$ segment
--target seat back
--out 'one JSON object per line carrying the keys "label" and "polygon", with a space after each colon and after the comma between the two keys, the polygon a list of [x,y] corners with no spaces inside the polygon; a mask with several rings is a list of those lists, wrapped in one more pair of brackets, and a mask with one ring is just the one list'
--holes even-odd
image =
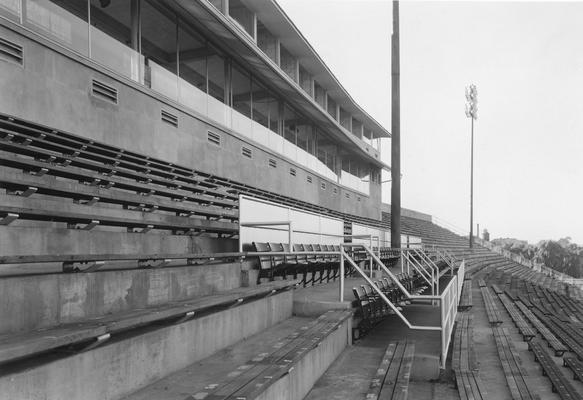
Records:
{"label": "seat back", "polygon": [[[285,259],[284,255],[273,255],[272,258],[272,262],[274,267],[276,267],[281,265],[285,263]],[[269,245],[271,251],[274,252],[284,252],[283,244],[279,243],[274,243],[270,242]]]}
{"label": "seat back", "polygon": [[[271,269],[273,265],[272,262],[271,256],[267,255],[263,256],[263,255],[258,257],[259,261],[260,268],[263,269]],[[270,247],[268,243],[254,242],[252,244],[255,252],[269,252],[271,251]]]}
{"label": "seat back", "polygon": [[[296,257],[297,262],[299,263],[303,263],[307,262],[307,258],[306,255],[302,254],[297,254]],[[293,245],[295,253],[296,252],[304,252],[305,250],[303,244],[295,244]]]}

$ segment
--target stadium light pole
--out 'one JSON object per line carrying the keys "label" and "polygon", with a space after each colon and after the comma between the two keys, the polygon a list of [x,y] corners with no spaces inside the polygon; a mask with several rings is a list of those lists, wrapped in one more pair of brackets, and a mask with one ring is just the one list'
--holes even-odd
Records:
{"label": "stadium light pole", "polygon": [[393,25],[391,53],[392,62],[391,73],[391,84],[392,88],[391,101],[391,180],[391,247],[396,248],[401,248],[401,182],[400,178],[401,174],[400,169],[400,89],[399,22],[399,1],[393,1]]}
{"label": "stadium light pole", "polygon": [[474,122],[477,118],[477,88],[475,84],[471,84],[466,87],[465,94],[467,100],[465,110],[466,117],[471,118],[471,169],[470,173],[471,177],[470,186],[470,224],[469,243],[469,247],[473,249],[473,177],[474,155]]}

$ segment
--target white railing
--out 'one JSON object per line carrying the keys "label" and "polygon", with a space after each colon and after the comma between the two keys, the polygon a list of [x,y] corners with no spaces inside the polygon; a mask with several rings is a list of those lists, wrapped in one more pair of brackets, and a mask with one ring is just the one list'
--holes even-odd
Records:
{"label": "white railing", "polygon": [[[441,344],[440,367],[444,368],[451,339],[459,302],[462,284],[465,273],[465,262],[462,261],[458,274],[454,276],[445,289],[440,295],[413,295],[401,284],[399,280],[381,261],[374,253],[371,249],[364,245],[342,244],[340,254],[340,267],[339,300],[344,302],[344,290],[345,284],[344,280],[345,264],[347,262],[354,268],[376,293],[391,309],[410,329],[414,330],[437,331],[441,331]],[[433,326],[413,325],[400,310],[400,309],[389,300],[382,291],[350,257],[345,251],[345,247],[362,247],[368,255],[389,277],[408,300],[425,300],[438,301],[440,308],[440,326]]]}

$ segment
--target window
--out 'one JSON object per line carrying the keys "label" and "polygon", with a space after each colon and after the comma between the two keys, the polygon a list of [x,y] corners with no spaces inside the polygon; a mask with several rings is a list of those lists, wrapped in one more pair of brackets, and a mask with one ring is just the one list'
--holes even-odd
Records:
{"label": "window", "polygon": [[207,60],[208,66],[208,93],[219,101],[224,102],[225,98],[225,62],[224,58],[217,54],[209,56]]}
{"label": "window", "polygon": [[299,120],[299,116],[293,109],[286,105],[284,107],[284,117],[283,115],[284,123],[284,138],[291,143],[296,144],[296,134],[297,124]]}
{"label": "window", "polygon": [[363,132],[363,126],[361,122],[354,118],[352,120],[352,128],[351,130],[354,135],[360,138],[362,138]]}
{"label": "window", "polygon": [[299,82],[300,86],[305,92],[311,96],[313,95],[313,88],[312,84],[313,80],[311,75],[300,65],[299,68]]}
{"label": "window", "polygon": [[342,108],[340,108],[340,110],[339,114],[340,118],[339,121],[342,127],[343,127],[350,132],[352,128],[351,125],[352,120],[351,116],[347,111]]}
{"label": "window", "polygon": [[318,104],[324,109],[326,109],[326,90],[315,81],[314,82],[314,98],[317,104]]}
{"label": "window", "polygon": [[[146,57],[150,80],[150,87],[154,90],[174,100],[178,99],[178,85],[177,76],[178,72],[177,68],[178,62],[177,26],[176,17],[172,14],[172,18],[163,13],[150,2],[144,1],[141,4],[141,46],[142,54]],[[92,19],[94,14],[92,9]],[[109,6],[106,10],[113,7]]]}
{"label": "window", "polygon": [[335,186],[333,189],[333,192],[334,194],[338,194],[338,190]]}
{"label": "window", "polygon": [[206,94],[207,92],[207,57],[212,50],[207,45],[205,40],[191,31],[187,24],[181,21],[179,25],[179,77]]}
{"label": "window", "polygon": [[290,175],[294,176],[295,178],[296,174],[296,170],[294,168],[290,168]]}
{"label": "window", "polygon": [[257,45],[270,59],[276,63],[278,62],[277,57],[277,40],[265,26],[258,19],[257,24]]}
{"label": "window", "polygon": [[254,13],[250,10],[239,0],[229,0],[228,3],[229,10],[228,11],[231,18],[236,21],[239,26],[247,33],[253,38],[255,38],[255,17]]}
{"label": "window", "polygon": [[321,182],[320,186],[322,190],[326,190],[326,184],[325,182]]}
{"label": "window", "polygon": [[308,183],[312,183],[312,176],[308,175],[307,177],[307,181]]}
{"label": "window", "polygon": [[290,52],[287,51],[284,47],[280,45],[280,68],[293,80],[297,83],[297,68],[298,66],[297,61]]}
{"label": "window", "polygon": [[279,134],[279,101],[270,91],[253,79],[252,88],[253,120],[268,128],[274,132]]}
{"label": "window", "polygon": [[232,65],[231,82],[231,102],[233,109],[246,116],[251,118],[251,79],[250,75],[236,67]]}
{"label": "window", "polygon": [[327,111],[335,120],[339,119],[337,117],[337,105],[335,101],[329,96],[328,95],[327,102]]}
{"label": "window", "polygon": [[273,159],[269,159],[268,161],[268,165],[273,168],[277,168],[277,161]]}

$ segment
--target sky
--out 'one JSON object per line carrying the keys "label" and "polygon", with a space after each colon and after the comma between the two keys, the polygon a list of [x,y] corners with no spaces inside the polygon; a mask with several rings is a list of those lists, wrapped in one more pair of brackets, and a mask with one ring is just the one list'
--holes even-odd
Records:
{"label": "sky", "polygon": [[[430,214],[460,232],[469,232],[470,196],[470,120],[464,115],[465,87],[473,82],[478,87],[478,116],[474,131],[474,222],[489,231],[491,238],[512,237],[533,242],[570,236],[573,242],[583,245],[583,26],[583,2],[521,2],[400,1],[401,87],[401,130],[402,206]],[[390,37],[392,29],[392,8],[390,0],[277,0],[281,6],[351,95],[367,112],[389,130],[391,126]],[[382,144],[383,160],[390,164],[390,140]],[[384,202],[390,200],[390,182],[383,186]]]}

